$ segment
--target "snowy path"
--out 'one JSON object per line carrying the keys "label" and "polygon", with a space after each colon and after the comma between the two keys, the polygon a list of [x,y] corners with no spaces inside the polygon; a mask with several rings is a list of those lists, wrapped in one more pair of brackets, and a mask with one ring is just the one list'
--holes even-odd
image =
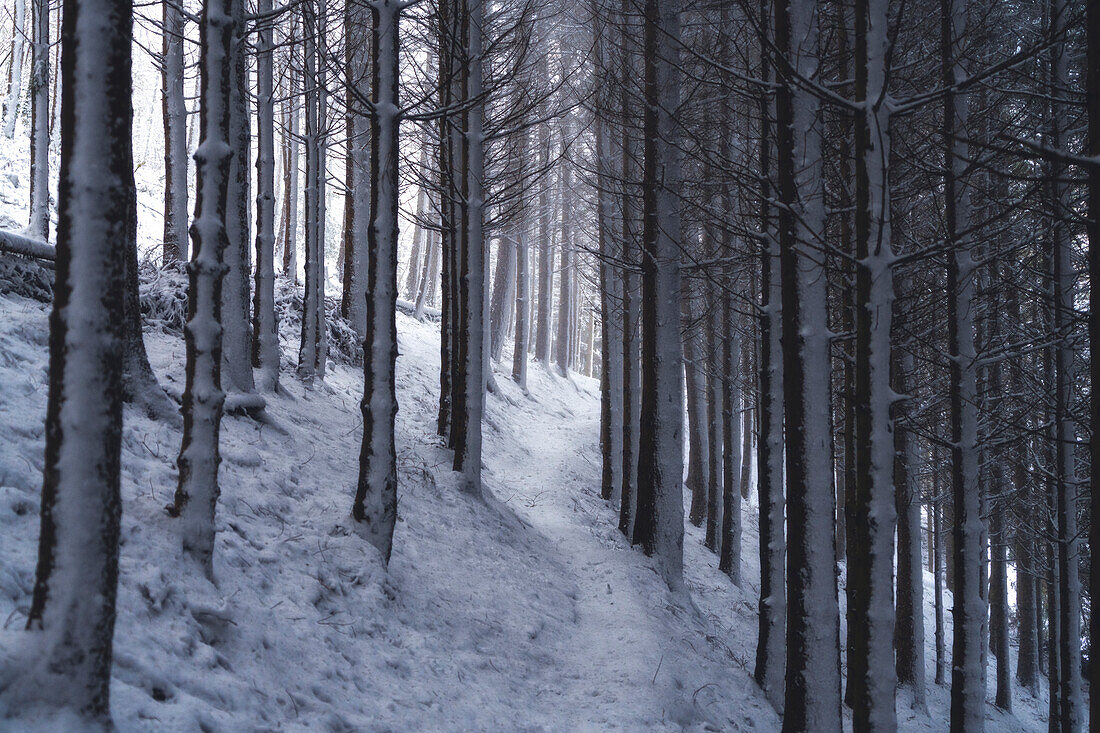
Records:
{"label": "snowy path", "polygon": [[505,392],[516,405],[497,408],[510,416],[508,433],[494,437],[488,462],[507,506],[551,541],[575,589],[574,622],[564,628],[555,646],[561,665],[561,677],[548,691],[569,714],[570,727],[642,729],[774,730],[779,723],[730,652],[722,631],[698,616],[696,610],[675,604],[649,560],[628,545],[617,529],[615,509],[600,499],[599,404],[596,381],[579,378],[567,381],[540,372],[530,397]]}

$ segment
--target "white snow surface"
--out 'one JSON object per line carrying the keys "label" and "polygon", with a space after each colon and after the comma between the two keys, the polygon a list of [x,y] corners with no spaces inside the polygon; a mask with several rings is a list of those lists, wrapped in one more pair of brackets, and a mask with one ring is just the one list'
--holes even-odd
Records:
{"label": "white snow surface", "polygon": [[[123,541],[112,697],[113,717],[120,731],[167,730],[563,731],[568,730],[779,730],[779,720],[751,678],[755,646],[758,563],[755,502],[745,504],[744,589],[737,589],[717,569],[717,558],[702,546],[702,531],[689,525],[685,545],[686,579],[694,607],[675,602],[651,560],[627,545],[617,530],[614,510],[599,498],[598,382],[580,376],[562,379],[532,364],[528,397],[503,372],[496,378],[503,392],[487,401],[484,502],[464,494],[434,428],[438,374],[438,327],[399,314],[398,397],[399,517],[389,572],[371,546],[352,532],[350,514],[359,454],[361,372],[340,363],[312,390],[284,372],[285,394],[268,399],[274,427],[236,416],[224,419],[214,587],[181,556],[179,524],[163,512],[175,486],[178,431],[127,408],[123,450]],[[46,388],[47,306],[16,296],[0,298],[0,665],[14,663],[30,598],[36,550]],[[176,333],[148,332],[147,341],[155,370],[171,392],[182,388],[183,341]],[[946,730],[949,690],[931,685],[928,713],[910,710],[904,690],[897,701],[901,730]],[[1041,731],[1046,701],[1019,693],[1015,717],[988,709],[989,729]],[[56,729],[59,720],[43,711],[26,711],[23,718],[1,722],[1,729]],[[933,640],[930,604],[927,638]]]}

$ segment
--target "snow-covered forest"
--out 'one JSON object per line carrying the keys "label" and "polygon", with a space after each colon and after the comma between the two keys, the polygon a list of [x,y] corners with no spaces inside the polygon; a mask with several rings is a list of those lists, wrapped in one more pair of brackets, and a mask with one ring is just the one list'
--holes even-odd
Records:
{"label": "snow-covered forest", "polygon": [[1100,258],[1100,0],[0,0],[0,730],[667,731],[1087,731],[1094,716],[1091,656],[1095,485],[1099,311],[1092,288]]}

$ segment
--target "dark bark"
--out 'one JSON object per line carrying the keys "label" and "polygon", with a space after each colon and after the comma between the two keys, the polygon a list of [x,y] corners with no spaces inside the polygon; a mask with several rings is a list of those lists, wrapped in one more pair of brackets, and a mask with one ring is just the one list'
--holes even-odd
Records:
{"label": "dark bark", "polygon": [[[88,721],[110,727],[109,696],[117,587],[121,509],[120,462],[122,431],[122,361],[126,247],[118,246],[130,238],[132,200],[131,3],[114,0],[66,0],[63,5],[61,83],[61,157],[56,277],[49,343],[50,355],[45,454],[38,559],[28,626],[42,635],[40,648],[18,684],[29,700],[69,708]],[[98,170],[103,174],[89,179],[86,170]]]}

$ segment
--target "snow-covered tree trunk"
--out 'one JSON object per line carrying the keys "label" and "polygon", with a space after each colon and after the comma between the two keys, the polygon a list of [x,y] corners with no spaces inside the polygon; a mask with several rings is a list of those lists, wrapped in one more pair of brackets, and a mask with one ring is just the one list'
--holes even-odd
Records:
{"label": "snow-covered tree trunk", "polygon": [[31,150],[30,213],[28,233],[44,242],[49,242],[49,166],[50,92],[49,55],[50,15],[49,0],[33,0],[34,31],[32,49],[32,65],[30,87],[31,105]]}
{"label": "snow-covered tree trunk", "polygon": [[[788,528],[786,664],[783,731],[839,731],[841,726],[839,622],[834,553],[825,550],[833,547],[835,500],[832,483],[831,426],[827,408],[830,376],[825,273],[818,249],[825,223],[820,109],[818,99],[788,75],[776,93],[778,199],[782,204],[778,213],[779,260],[781,285]],[[775,49],[795,73],[808,80],[818,75],[819,62],[818,6],[811,0],[779,0],[775,5]]]}
{"label": "snow-covered tree trunk", "polygon": [[[273,55],[274,51],[272,20],[262,20],[258,32],[257,61],[257,145],[256,250],[251,355],[251,364],[259,369],[259,389],[266,392],[277,391],[281,355],[279,343],[274,294],[275,259],[275,192]],[[256,11],[263,15],[271,12],[273,0],[259,0]]]}
{"label": "snow-covered tree trunk", "polygon": [[948,317],[949,403],[951,486],[953,514],[953,541],[954,590],[950,720],[953,731],[981,731],[985,723],[985,675],[984,656],[987,605],[982,578],[985,535],[978,479],[976,364],[973,293],[975,264],[970,252],[970,194],[963,178],[969,159],[968,145],[962,134],[967,128],[968,102],[966,93],[954,89],[966,76],[963,60],[963,45],[966,34],[966,0],[941,0],[941,65],[945,94],[942,133],[945,154],[944,197],[944,223],[948,251],[946,290]]}
{"label": "snow-covered tree trunk", "polygon": [[678,592],[683,588],[682,414],[683,410],[680,323],[680,225],[678,207],[679,161],[673,112],[679,103],[679,66],[680,8],[677,0],[646,0],[644,5],[645,93],[643,177],[642,338],[642,395],[638,465],[638,493],[635,536],[647,554],[656,556],[661,575],[672,590]]}
{"label": "snow-covered tree trunk", "polygon": [[252,366],[252,344],[249,276],[251,243],[249,166],[251,146],[250,116],[248,107],[249,89],[248,39],[245,19],[246,13],[244,0],[235,0],[232,9],[236,29],[231,52],[230,144],[234,153],[231,159],[226,213],[227,247],[225,251],[226,272],[222,292],[223,358],[223,383],[228,392],[249,393],[256,391]]}
{"label": "snow-covered tree trunk", "polygon": [[896,729],[894,635],[894,535],[897,518],[894,479],[895,451],[891,411],[894,395],[891,382],[891,328],[894,297],[889,172],[890,126],[887,90],[889,48],[887,0],[855,0],[855,243],[856,250],[854,395],[855,433],[855,486],[846,505],[848,528],[859,551],[847,553],[848,637],[848,700],[855,728],[887,731]]}
{"label": "snow-covered tree trunk", "polygon": [[162,257],[164,263],[177,262],[186,259],[188,216],[188,173],[186,127],[184,31],[185,21],[182,9],[176,0],[162,0],[162,112],[164,132],[164,158],[165,164],[164,197],[164,227]]}
{"label": "snow-covered tree trunk", "polygon": [[394,428],[397,410],[395,371],[397,352],[396,306],[397,288],[399,124],[399,17],[401,6],[397,0],[372,0],[372,104],[370,145],[371,197],[368,249],[369,254],[364,355],[364,396],[362,401],[363,433],[358,484],[352,515],[360,524],[365,537],[389,561],[397,512],[397,478]]}
{"label": "snow-covered tree trunk", "polygon": [[200,22],[200,143],[195,153],[196,169],[195,217],[190,228],[192,241],[191,260],[188,269],[188,321],[185,328],[186,380],[182,406],[185,427],[178,461],[179,481],[170,513],[181,518],[183,549],[199,563],[207,576],[213,578],[214,518],[218,496],[219,434],[225,395],[221,386],[222,354],[221,291],[225,270],[222,256],[227,245],[226,216],[230,166],[230,106],[232,75],[231,45],[235,30],[231,7],[236,0],[206,0]]}
{"label": "snow-covered tree trunk", "polygon": [[10,66],[10,81],[4,103],[3,112],[3,134],[8,140],[13,138],[21,99],[25,44],[23,39],[26,32],[26,0],[15,0],[12,31],[13,33]]}
{"label": "snow-covered tree trunk", "polygon": [[[786,588],[785,581],[785,509],[783,431],[783,363],[780,337],[782,328],[778,246],[771,208],[772,141],[773,129],[770,121],[774,116],[770,94],[761,92],[758,98],[760,190],[761,280],[758,324],[760,349],[758,368],[759,439],[758,450],[759,542],[760,578],[757,648],[753,676],[776,711],[783,711],[785,663]],[[769,39],[761,38],[761,57],[767,59]],[[760,75],[766,79],[772,76],[770,66],[764,60]],[[767,28],[767,18],[761,18],[761,24]]]}
{"label": "snow-covered tree trunk", "polygon": [[56,708],[68,708],[91,724],[110,727],[109,693],[118,569],[121,508],[120,487],[124,262],[129,223],[131,167],[131,3],[114,0],[65,0],[63,8],[61,81],[62,135],[56,280],[50,324],[50,355],[45,454],[38,560],[28,626],[37,636],[16,682],[4,692],[5,704],[44,703]]}

